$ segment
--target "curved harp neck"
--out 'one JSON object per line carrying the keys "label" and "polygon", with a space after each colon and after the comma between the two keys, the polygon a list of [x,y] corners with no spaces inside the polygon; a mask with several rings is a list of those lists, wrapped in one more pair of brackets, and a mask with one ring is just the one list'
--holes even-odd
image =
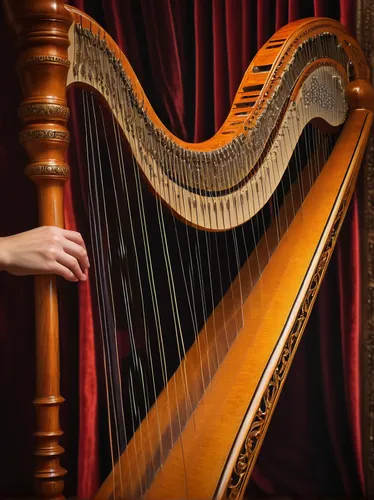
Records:
{"label": "curved harp neck", "polygon": [[[328,19],[304,20],[282,29],[273,40],[283,40],[275,45],[272,39],[261,49],[245,73],[227,118],[219,131],[210,139],[202,143],[193,144],[182,141],[169,132],[154,112],[129,62],[112,39],[94,21],[75,9],[70,9],[75,20],[69,35],[71,40],[70,57],[73,62],[68,78],[69,84],[79,84],[92,89],[104,99],[118,122],[151,189],[156,192],[179,218],[200,229],[212,231],[223,231],[241,225],[256,215],[267,203],[280,183],[297,142],[307,124],[320,117],[334,128],[341,125],[346,117],[347,108],[344,90],[347,80],[346,67],[351,63],[354,77],[367,78],[367,67],[359,60],[360,49],[339,23]],[[288,134],[293,137],[282,153],[283,162],[276,169],[272,168],[273,159],[280,156],[278,138]],[[328,106],[318,97],[323,90],[328,96]],[[319,57],[319,48],[323,46],[324,58]],[[266,181],[269,170],[273,173],[270,181]],[[259,193],[254,198],[250,193]]]}

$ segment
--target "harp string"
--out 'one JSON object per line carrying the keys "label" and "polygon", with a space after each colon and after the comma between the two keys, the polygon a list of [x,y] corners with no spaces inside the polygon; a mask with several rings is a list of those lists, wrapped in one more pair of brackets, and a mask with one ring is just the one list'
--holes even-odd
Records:
{"label": "harp string", "polygon": [[[105,321],[105,307],[103,307],[105,298],[102,286],[103,281],[95,280],[99,311],[100,329],[102,338],[104,361],[105,381],[107,389],[107,402],[109,427],[110,447],[112,466],[115,464],[115,452],[120,453],[119,446],[119,440],[117,420],[117,415],[114,398],[110,398],[114,391],[113,380],[111,366],[112,361],[110,356],[108,342],[107,321]],[[89,220],[93,254],[94,258],[94,271],[97,276],[103,271],[98,268],[102,264],[101,259],[102,251],[101,253],[100,242],[102,241],[101,234],[97,226],[97,219],[93,215],[97,209],[99,199],[94,186],[95,178],[94,174],[96,169],[94,165],[93,136],[91,119],[88,107],[88,101],[84,92],[83,97],[83,105],[84,117],[88,171],[89,203]],[[111,421],[115,420],[115,428],[113,432]],[[120,474],[120,486],[122,491],[122,478]],[[114,484],[114,492],[116,492],[116,485]]]}
{"label": "harp string", "polygon": [[[118,124],[115,123],[113,118],[113,127],[116,132],[116,141],[120,159],[120,172],[123,185],[125,187],[127,207],[129,211],[129,218],[131,229],[132,242],[135,250],[138,284],[141,297],[142,309],[147,357],[150,364],[150,371],[152,378],[152,386],[154,393],[154,399],[156,399],[157,423],[160,451],[163,458],[163,445],[160,428],[160,418],[156,395],[156,386],[154,364],[152,352],[149,342],[149,332],[146,317],[146,309],[143,294],[142,282],[137,247],[137,242],[135,236],[134,231],[129,193],[125,171],[125,164]],[[165,351],[163,341],[163,337],[154,281],[153,264],[150,249],[148,234],[144,216],[144,205],[142,197],[142,193],[139,187],[138,168],[133,162],[133,169],[135,174],[136,186],[136,195],[140,217],[143,248],[146,259],[146,265],[148,281],[151,285],[152,304],[154,315],[156,319],[156,327],[158,343],[158,349],[161,361],[161,369],[165,386],[167,379],[167,371]],[[168,402],[168,409],[170,414],[169,392],[167,388]],[[148,421],[147,419],[148,431],[149,429]],[[170,425],[170,435],[172,433]]]}
{"label": "harp string", "polygon": [[[299,136],[301,120],[293,122],[286,130],[270,169],[259,189],[264,189],[265,182],[271,186],[274,192],[268,207],[246,224],[220,234],[199,230],[168,216],[172,223],[171,230],[165,220],[165,210],[160,197],[156,195],[154,205],[162,252],[178,361],[182,369],[185,398],[181,407],[177,400],[177,427],[173,422],[168,383],[171,373],[165,348],[166,335],[159,307],[160,291],[154,271],[156,255],[151,243],[149,209],[144,200],[140,169],[132,155],[132,168],[135,188],[131,195],[127,179],[131,166],[125,161],[119,124],[112,118],[112,130],[115,141],[116,154],[111,155],[105,120],[100,106],[100,126],[98,126],[93,95],[84,94],[83,107],[85,116],[87,161],[90,197],[89,214],[94,256],[94,273],[104,279],[95,279],[104,356],[105,375],[108,397],[108,418],[110,429],[112,467],[133,435],[137,452],[138,480],[143,492],[147,489],[147,480],[140,474],[141,464],[146,462],[147,447],[142,432],[137,436],[135,431],[144,418],[151,434],[147,418],[150,407],[155,404],[159,421],[157,396],[160,391],[156,375],[158,368],[167,395],[169,418],[169,440],[162,436],[159,422],[157,431],[160,450],[159,462],[152,459],[152,475],[162,464],[170,448],[176,441],[202,394],[207,390],[220,363],[225,355],[219,347],[219,336],[223,334],[227,352],[243,321],[234,315],[234,332],[227,330],[225,319],[223,333],[218,331],[215,315],[217,287],[221,298],[237,275],[241,305],[245,299],[239,272],[245,262],[250,278],[250,289],[254,286],[275,248],[288,228],[306,195],[333,147],[332,135],[323,133],[312,126],[307,126],[304,133],[304,145],[294,139]],[[191,390],[185,363],[186,346],[181,316],[181,295],[176,286],[176,264],[169,253],[173,246],[177,248],[176,257],[182,277],[182,286],[192,329],[192,337],[199,349],[198,372],[202,387]],[[122,305],[125,313],[130,345],[131,362],[126,383],[126,392],[122,385],[121,363],[116,332],[118,326],[115,290],[112,278],[118,257],[121,263],[119,273]],[[111,187],[115,203],[115,218],[111,221],[105,206],[110,202],[105,195],[104,163],[101,158],[99,135],[104,138]],[[138,352],[133,307],[139,294],[142,328],[145,339],[146,369]],[[296,144],[293,157],[294,173],[289,168],[276,189],[274,172],[279,173],[290,144]],[[212,316],[215,357],[211,356],[206,326],[209,315]],[[205,219],[214,216],[214,211],[205,207],[198,213]],[[135,273],[128,272],[130,246],[134,257]],[[238,221],[242,207],[237,205],[228,215]],[[256,195],[253,184],[245,202],[256,203]],[[275,229],[275,242],[268,240],[268,229],[272,221]],[[120,497],[124,488],[130,488],[133,499],[137,496],[131,485],[123,485],[120,477]],[[122,216],[120,195],[124,197],[127,214],[126,221]],[[289,215],[283,208],[288,191],[291,199]],[[200,330],[205,334],[205,354],[201,348]],[[157,338],[157,361],[152,341],[152,332]],[[246,258],[253,252],[256,272]],[[178,181],[183,182],[185,176],[183,170],[175,174]],[[127,390],[129,400],[128,411],[122,401]],[[258,248],[261,239],[266,252],[260,255]],[[213,262],[226,263],[225,267],[212,268]],[[225,217],[225,208],[217,202],[217,209]],[[171,185],[161,185],[161,192],[175,187]],[[197,297],[200,301],[201,314],[199,319]],[[112,239],[113,226],[119,235]],[[134,221],[138,218],[139,228],[135,230]],[[311,160],[305,168],[305,155]],[[150,309],[144,295],[149,294]],[[131,196],[135,196],[135,205],[130,202]],[[130,239],[124,235],[125,225]],[[230,182],[230,172],[224,173]],[[136,389],[140,378],[140,392]],[[143,292],[145,278],[148,284]],[[142,254],[144,266],[139,262]],[[181,203],[186,205],[187,201],[182,198]],[[213,272],[219,275],[215,281]],[[194,202],[197,210],[197,195]],[[186,478],[186,496],[188,487]],[[106,251],[109,258],[105,260]]]}
{"label": "harp string", "polygon": [[[133,168],[136,184],[136,188],[139,211],[140,209],[142,228],[142,233],[145,245],[148,267],[148,277],[151,281],[152,287],[152,299],[154,310],[157,316],[158,334],[158,348],[162,359],[163,379],[168,395],[168,408],[170,424],[170,443],[174,444],[175,440],[172,423],[172,419],[170,407],[170,401],[169,388],[167,384],[168,376],[168,371],[164,343],[164,335],[161,323],[161,317],[158,305],[158,296],[153,269],[153,261],[150,249],[150,244],[144,203],[139,169],[133,156],[132,158]],[[158,215],[159,226],[161,221],[159,213],[159,208],[157,204],[159,200],[156,198],[156,208]],[[178,423],[180,428],[180,413],[178,401],[177,400]],[[169,294],[170,292],[170,282],[169,280]],[[164,250],[164,261],[166,256]],[[122,168],[126,168],[123,164]],[[175,312],[173,308],[173,316]],[[172,308],[175,306],[172,303]],[[162,445],[162,438],[161,440],[161,447]]]}
{"label": "harp string", "polygon": [[[129,332],[131,344],[131,353],[133,357],[135,370],[140,374],[141,387],[146,414],[148,413],[150,407],[149,400],[149,390],[148,385],[145,379],[142,361],[136,350],[136,344],[131,311],[130,302],[131,290],[128,290],[128,285],[121,274],[121,281],[123,293],[126,298],[125,304],[126,306],[126,313],[129,324]],[[103,114],[100,107],[101,117],[101,124],[104,132],[106,148],[107,148],[110,167],[112,185],[116,204],[117,226],[120,238],[120,251],[123,257],[126,255],[126,248],[122,229],[123,227],[121,212],[119,208],[118,198],[115,186],[113,167]],[[132,420],[133,429],[139,425],[141,421],[140,410],[135,398],[132,372],[130,371],[130,385],[129,390],[131,398],[131,407],[135,409],[134,413],[137,418],[137,426]],[[139,265],[137,253],[136,242],[132,225],[132,220],[130,215],[131,235],[135,253],[137,275],[139,275]],[[121,158],[119,137],[118,130],[113,122],[113,128],[116,146],[117,157]],[[141,301],[141,306],[143,310],[144,326],[145,333],[146,331],[144,302],[142,297]],[[148,435],[150,434],[148,420],[146,420]],[[145,454],[143,442],[141,444],[142,450],[142,454]],[[127,198],[128,194],[127,185],[124,186]],[[155,471],[154,463],[152,458],[152,469]],[[150,354],[150,362],[152,367],[152,357]],[[132,212],[128,203],[128,209],[130,213]],[[142,296],[142,288],[138,287],[140,291]]]}
{"label": "harp string", "polygon": [[[188,304],[192,322],[194,337],[198,347],[200,378],[205,392],[206,387],[203,370],[201,346],[198,327],[198,323],[196,313],[196,307],[194,295],[194,289],[195,287],[193,277],[195,275],[192,254],[193,250],[192,250],[188,227],[186,223],[184,225],[187,242],[187,247],[189,259],[188,274],[189,274],[190,292],[188,289],[185,270],[184,269],[181,247],[175,218],[173,217],[173,223],[175,239],[177,244],[179,260],[181,265],[183,280],[188,300]],[[201,296],[201,302],[203,306],[204,318],[206,317],[206,308],[205,295],[203,291],[204,282],[202,278],[201,265],[201,254],[199,246],[199,236],[197,232],[195,232],[195,239],[194,248],[196,259],[198,276],[199,276]],[[184,172],[178,173],[177,172],[177,177],[180,182],[184,182]],[[191,399],[189,399],[190,407],[190,412],[186,410],[186,414],[192,414],[193,410]],[[185,378],[187,379],[186,368],[183,364]],[[194,397],[195,402],[198,399],[198,393]],[[184,204],[184,200],[182,197],[182,201]],[[183,334],[181,336],[183,339]]]}
{"label": "harp string", "polygon": [[[138,287],[140,295],[142,318],[146,341],[146,347],[147,357],[150,364],[152,378],[151,385],[155,402],[157,417],[157,425],[160,445],[162,451],[162,444],[160,426],[160,420],[158,406],[158,402],[156,398],[156,384],[154,376],[154,363],[152,353],[149,343],[146,309],[143,293],[139,260],[139,254],[134,229],[128,189],[126,178],[123,174],[123,170],[124,162],[120,136],[118,126],[112,116],[112,122],[115,138],[118,162],[121,166],[120,170],[122,187],[125,193],[126,202],[126,206],[129,216],[129,223],[132,243],[134,250],[136,273],[137,278],[136,283]],[[150,408],[149,397],[149,390],[147,389],[146,407],[147,415]],[[120,222],[119,224],[122,228],[121,219],[121,213],[117,202],[117,212]],[[113,187],[115,193],[115,185],[113,169],[111,164],[111,168]],[[150,434],[148,418],[147,419],[147,424],[148,434]],[[104,118],[102,114],[102,122],[104,129],[105,127]],[[154,468],[153,455],[152,457],[152,467]],[[142,377],[144,378],[143,370],[142,372]]]}
{"label": "harp string", "polygon": [[[134,366],[130,366],[127,381],[130,404],[130,416],[124,410],[121,400],[123,389],[116,396],[116,386],[120,384],[118,345],[115,333],[117,327],[116,314],[113,304],[114,295],[111,277],[114,267],[115,256],[113,256],[108,221],[104,224],[104,229],[101,228],[100,217],[91,221],[91,232],[96,234],[93,239],[96,247],[96,263],[95,271],[99,276],[100,272],[104,278],[97,291],[102,295],[99,309],[104,341],[105,365],[108,373],[107,384],[112,462],[112,466],[118,459],[120,453],[128,441],[128,436],[122,437],[128,425],[131,429],[130,438],[141,421],[141,404],[145,407],[146,420],[149,408],[154,401],[157,407],[157,391],[155,385],[155,373],[157,369],[152,362],[152,349],[146,317],[148,311],[142,297],[141,304],[147,359],[150,366],[149,372],[153,381],[149,389],[140,356],[137,356],[137,348],[134,336],[133,315],[131,311],[134,287],[142,296],[142,287],[144,280],[140,276],[140,268],[138,279],[131,283],[130,275],[121,268],[121,280],[123,303],[126,314],[130,339],[130,350]],[[242,234],[242,242],[245,250],[244,254],[249,255],[251,247],[256,255],[258,274],[252,276],[252,270],[248,262],[248,271],[250,275],[250,287],[253,287],[274,250],[274,244],[268,240],[267,229],[270,223],[266,210],[262,210],[259,217],[251,220],[246,227],[242,226],[237,230],[231,230],[223,234],[225,252],[223,260],[218,241],[219,237],[215,232],[211,239],[207,233],[194,229],[191,232],[185,223],[185,236],[189,240],[191,235],[193,242],[188,240],[187,251],[190,261],[188,268],[188,281],[185,273],[177,223],[173,217],[174,231],[187,299],[192,324],[193,338],[200,344],[196,302],[194,290],[198,289],[197,295],[200,295],[203,311],[203,321],[205,326],[211,309],[215,315],[215,303],[212,270],[210,263],[214,253],[217,261],[226,261],[230,283],[237,274],[242,264],[239,249],[239,234]],[[156,284],[153,270],[154,266],[151,245],[149,241],[147,215],[144,206],[139,167],[132,158],[139,212],[143,238],[141,243],[145,256],[147,274],[150,285],[155,319],[155,328],[153,328],[160,340],[158,348],[166,391],[170,390],[166,382],[169,378],[164,342],[165,333],[158,308],[159,289]],[[278,154],[274,159],[272,167],[264,181],[273,186],[272,207],[272,217],[277,229],[277,244],[287,229],[295,212],[295,208],[292,199],[292,213],[289,221],[287,212],[281,213],[282,201],[287,190],[286,183],[291,184],[291,170],[282,179],[279,188],[275,189],[276,185],[274,173],[279,174],[287,149],[285,140],[279,144]],[[167,274],[179,361],[186,351],[178,319],[179,315],[178,298],[173,285],[173,272],[167,250],[170,246],[166,232],[161,226],[164,222],[163,207],[158,197],[155,205],[158,215],[158,225],[162,235],[163,255]],[[105,191],[102,178],[97,171],[102,172],[100,157],[97,124],[91,117],[91,128],[93,121],[97,129],[91,133],[91,149],[96,149],[96,153],[91,151],[93,176],[99,175],[98,181],[91,180],[91,186],[90,217],[94,218],[95,213],[105,209],[106,199],[99,204],[95,202],[102,194],[98,196],[97,190]],[[163,451],[164,442],[158,426],[158,436],[161,453],[161,465],[172,443],[173,444],[192,408],[191,396],[187,390],[188,382],[186,374],[184,389],[187,394],[185,402],[184,418],[180,418],[182,409],[178,407],[178,431],[176,432],[171,419],[169,427],[171,438]],[[199,369],[203,388],[202,393],[206,391],[222,358],[218,348],[217,327],[213,316],[216,359],[209,357],[208,336],[205,345],[205,357],[209,366],[208,375],[204,377],[202,354],[200,351]],[[306,130],[305,136],[306,150],[315,152],[319,139],[319,132],[312,128]],[[116,136],[117,156],[122,156],[119,169],[124,177],[127,190],[127,181],[118,124],[112,126]],[[295,162],[298,171],[297,180],[299,187],[300,199],[304,200],[303,172],[299,142],[296,141],[299,160]],[[138,459],[145,463],[144,433],[139,436],[135,435],[135,446],[141,453],[136,455]],[[239,329],[240,323],[235,315],[234,333],[228,332],[224,320],[224,332],[227,350]],[[308,168],[309,178],[309,188],[318,174],[316,154]],[[130,488],[132,497],[137,498],[137,494],[128,483],[124,486],[120,475],[119,487],[114,489],[116,495],[122,496],[124,487]],[[220,265],[218,268],[220,297],[224,295],[224,278]],[[261,238],[265,241],[266,257],[259,255],[257,243]],[[110,93],[111,107],[120,102],[123,97],[117,86],[114,102]],[[121,232],[124,224],[121,219],[119,206],[117,202],[117,231]],[[119,236],[120,254],[125,257],[127,247],[123,237]],[[104,261],[103,239],[109,243],[109,262]],[[257,194],[251,183],[251,192],[246,202],[254,204]],[[137,466],[137,473],[142,492],[147,488],[147,481],[142,478]],[[236,205],[234,211],[227,214],[239,221],[238,212],[241,207]],[[180,169],[176,174],[176,178],[184,182],[187,177]],[[138,374],[141,380],[141,392],[137,393],[135,379]],[[296,134],[296,127],[291,126],[292,132],[286,129],[289,145],[291,134]],[[103,57],[101,63],[105,73],[108,68],[107,61]],[[205,217],[211,217],[213,212],[204,210],[200,213]],[[133,234],[132,246],[136,248],[138,240]],[[222,216],[227,215],[223,207],[217,204]],[[158,467],[159,463],[152,463],[153,475]],[[239,171],[239,161],[233,164],[234,170]],[[242,286],[239,281],[241,302],[243,302]],[[93,99],[91,95],[91,113],[94,114]],[[195,404],[199,397],[198,391],[193,397]],[[225,171],[226,178],[230,181],[230,173]],[[129,118],[136,124],[135,114]],[[188,485],[186,475],[186,494],[188,497]],[[264,194],[265,186],[261,183],[260,188]],[[201,159],[201,169],[207,165]],[[110,150],[106,136],[106,150]],[[197,198],[195,194],[195,208],[197,212]],[[332,139],[328,136],[331,150]],[[129,418],[130,424],[122,423]],[[160,186],[162,190],[169,189],[165,186]],[[105,132],[105,126],[102,118],[102,124]],[[182,204],[188,203],[182,198]],[[114,186],[113,193],[118,192]],[[163,151],[158,151],[161,157]],[[291,189],[291,199],[294,191]],[[133,109],[129,105],[126,109]],[[212,241],[215,250],[212,250]],[[114,350],[112,345],[114,340]]]}

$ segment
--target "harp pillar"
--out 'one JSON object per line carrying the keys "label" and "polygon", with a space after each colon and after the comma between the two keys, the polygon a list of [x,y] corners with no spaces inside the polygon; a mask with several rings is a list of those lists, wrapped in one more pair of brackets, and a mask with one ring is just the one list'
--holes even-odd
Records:
{"label": "harp pillar", "polygon": [[[69,66],[68,55],[69,38],[68,33],[71,23],[71,18],[62,0],[20,0],[8,3],[9,14],[19,36],[20,46],[18,67],[23,93],[23,100],[20,106],[20,114],[24,127],[20,135],[20,139],[28,154],[29,162],[26,168],[26,175],[35,182],[38,194],[39,216],[39,224],[43,226],[55,225],[60,227],[64,226],[63,211],[63,187],[69,172],[65,159],[69,138],[66,126],[69,115],[66,98],[66,83]],[[34,402],[36,410],[35,489],[39,497],[51,499],[63,499],[63,494],[65,469],[60,465],[60,457],[64,450],[58,442],[62,434],[59,421],[59,409],[64,400],[60,394],[59,335],[57,291],[55,276],[38,276],[35,281],[36,351],[36,396]]]}

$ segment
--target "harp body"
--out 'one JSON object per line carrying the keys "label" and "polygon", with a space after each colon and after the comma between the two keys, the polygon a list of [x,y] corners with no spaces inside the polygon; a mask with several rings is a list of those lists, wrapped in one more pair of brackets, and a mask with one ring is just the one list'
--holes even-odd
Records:
{"label": "harp body", "polygon": [[[125,498],[169,499],[181,498],[241,498],[243,494],[333,250],[353,189],[371,126],[374,98],[361,48],[339,23],[328,19],[308,19],[285,26],[258,52],[243,78],[226,121],[212,139],[199,144],[186,143],[171,134],[153,111],[128,61],[111,38],[87,15],[58,1],[22,2],[13,10],[21,40],[19,66],[24,95],[20,112],[25,126],[20,136],[30,159],[26,172],[38,188],[40,224],[63,226],[63,186],[69,172],[65,157],[69,140],[66,88],[75,84],[100,94],[116,119],[148,186],[178,219],[195,228],[209,232],[223,232],[239,227],[262,211],[281,182],[303,130],[311,122],[324,119],[320,129],[343,128],[319,175],[308,184],[307,195],[299,200],[292,184],[279,211],[276,225],[270,224],[225,294],[137,429],[95,498]],[[36,472],[37,492],[45,498],[62,498],[64,469],[61,465],[59,407],[63,400],[59,389],[58,313],[56,279],[39,276],[36,280],[37,387]],[[169,440],[169,429],[177,429],[177,419],[181,429]],[[279,168],[271,168],[278,154]],[[185,388],[186,380],[190,388],[187,398]]]}

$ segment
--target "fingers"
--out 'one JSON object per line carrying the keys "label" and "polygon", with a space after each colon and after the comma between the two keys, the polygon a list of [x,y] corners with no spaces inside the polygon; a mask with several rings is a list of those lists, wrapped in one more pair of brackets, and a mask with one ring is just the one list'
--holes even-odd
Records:
{"label": "fingers", "polygon": [[[68,271],[72,273],[76,280],[85,281],[87,278],[83,271],[79,262],[77,258],[62,250],[56,256],[56,262],[61,265],[65,267]],[[86,268],[83,269],[86,270]]]}
{"label": "fingers", "polygon": [[55,262],[52,270],[53,274],[55,274],[64,278],[69,281],[76,282],[80,280],[75,276],[73,272],[63,265],[57,262]]}
{"label": "fingers", "polygon": [[88,256],[85,248],[74,242],[73,241],[65,240],[63,244],[63,250],[68,254],[73,257],[78,261],[81,270],[84,274],[90,266]]}
{"label": "fingers", "polygon": [[76,243],[77,244],[85,248],[84,240],[83,239],[80,233],[73,231],[62,229],[61,232],[62,234],[66,239]]}
{"label": "fingers", "polygon": [[[48,231],[52,233],[50,235],[54,247],[55,261],[58,265],[59,272],[58,274],[65,277],[71,281],[75,281],[79,280],[84,281],[87,279],[87,272],[90,265],[84,241],[80,233],[55,227],[48,227]],[[55,267],[53,263],[53,268]]]}

